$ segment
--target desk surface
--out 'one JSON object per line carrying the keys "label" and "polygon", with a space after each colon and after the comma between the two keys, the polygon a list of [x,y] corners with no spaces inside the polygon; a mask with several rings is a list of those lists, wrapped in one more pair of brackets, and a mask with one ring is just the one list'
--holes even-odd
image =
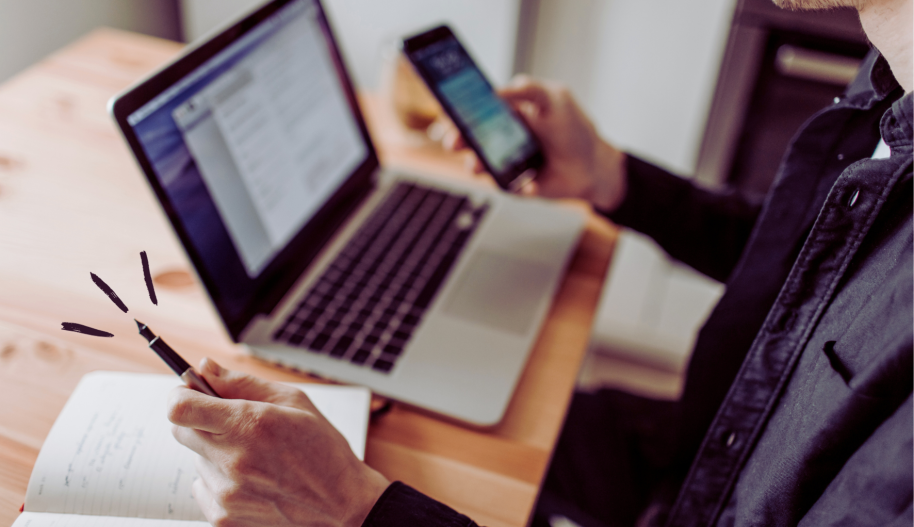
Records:
{"label": "desk surface", "polygon": [[[22,502],[33,463],[54,420],[82,374],[98,369],[168,373],[167,367],[138,341],[133,316],[151,324],[193,363],[208,355],[228,366],[275,380],[302,381],[303,374],[275,369],[244,355],[231,343],[190,270],[190,265],[105,109],[107,99],[178,52],[177,43],[109,30],[98,30],[0,86],[0,401],[0,525],[11,525]],[[369,430],[366,461],[390,478],[402,480],[490,526],[520,526],[526,523],[558,433],[588,339],[592,319],[616,233],[607,223],[592,217],[503,422],[489,431],[472,430],[399,405]],[[367,117],[383,161],[456,177],[469,177],[459,156],[442,152],[433,145],[415,145],[394,128],[383,106],[369,97],[365,100]],[[89,272],[99,274],[131,308],[126,317],[91,283]],[[139,251],[148,253],[159,304],[150,304],[142,277]],[[114,333],[115,338],[97,338],[59,330],[62,321],[76,322]]]}

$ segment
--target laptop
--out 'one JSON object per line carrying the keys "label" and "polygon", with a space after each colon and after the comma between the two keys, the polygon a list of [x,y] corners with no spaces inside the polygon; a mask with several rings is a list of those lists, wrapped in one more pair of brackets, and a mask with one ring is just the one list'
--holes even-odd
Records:
{"label": "laptop", "polygon": [[325,14],[318,0],[276,0],[188,48],[178,58],[113,99],[108,106],[192,262],[231,338],[255,357],[339,381],[367,386],[377,393],[475,425],[490,426],[501,420],[584,224],[583,212],[542,201],[517,197],[477,185],[381,167]]}

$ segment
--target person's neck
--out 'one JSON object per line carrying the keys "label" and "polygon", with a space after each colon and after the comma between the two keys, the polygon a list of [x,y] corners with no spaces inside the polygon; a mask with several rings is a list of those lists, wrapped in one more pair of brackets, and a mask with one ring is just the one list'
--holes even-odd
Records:
{"label": "person's neck", "polygon": [[870,0],[860,8],[859,13],[862,26],[869,39],[887,61],[890,66],[894,76],[906,93],[911,92],[914,87],[914,55],[912,55],[912,18],[912,0]]}

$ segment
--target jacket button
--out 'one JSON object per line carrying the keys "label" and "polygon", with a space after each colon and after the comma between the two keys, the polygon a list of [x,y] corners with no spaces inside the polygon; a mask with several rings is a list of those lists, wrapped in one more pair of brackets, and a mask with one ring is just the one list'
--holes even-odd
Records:
{"label": "jacket button", "polygon": [[837,158],[839,161],[843,161],[844,157],[845,157],[844,154],[839,154],[838,153]]}
{"label": "jacket button", "polygon": [[847,204],[848,207],[851,208],[854,206],[858,199],[860,193],[859,189],[855,189],[854,191],[849,198]]}

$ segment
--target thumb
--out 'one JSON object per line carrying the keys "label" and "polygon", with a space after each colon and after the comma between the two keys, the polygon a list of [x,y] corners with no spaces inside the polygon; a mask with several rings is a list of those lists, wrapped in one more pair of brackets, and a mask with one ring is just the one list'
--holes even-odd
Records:
{"label": "thumb", "polygon": [[290,405],[294,402],[299,402],[301,391],[283,384],[267,381],[245,373],[226,369],[210,358],[204,358],[200,364],[200,373],[213,389],[225,399],[240,399],[286,405]]}
{"label": "thumb", "polygon": [[[510,84],[501,88],[497,93],[501,96],[513,106],[524,113],[533,113],[548,112],[551,105],[551,100],[549,92],[544,85],[525,76],[519,76],[513,80]],[[523,106],[527,107],[525,112]]]}
{"label": "thumb", "polygon": [[540,195],[539,184],[535,180],[529,182],[520,188],[518,194],[524,196],[531,197]]}
{"label": "thumb", "polygon": [[520,95],[505,92],[506,96],[505,99],[512,108],[516,111],[519,116],[532,130],[538,136],[539,136],[549,131],[550,124],[546,118],[551,107],[551,102],[548,97],[548,94],[543,93],[544,98],[534,97],[527,97],[528,94]]}

